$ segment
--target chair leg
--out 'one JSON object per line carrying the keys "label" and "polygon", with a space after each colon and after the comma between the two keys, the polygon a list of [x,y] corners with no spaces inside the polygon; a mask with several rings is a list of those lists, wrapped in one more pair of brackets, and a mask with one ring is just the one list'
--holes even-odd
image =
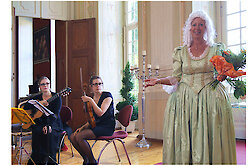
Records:
{"label": "chair leg", "polygon": [[117,148],[114,142],[116,140],[120,141],[122,144],[128,160],[130,166],[131,164],[131,162],[126,149],[124,142],[123,143],[122,139],[118,138],[116,138],[112,140],[106,140],[109,142],[105,144],[100,153],[97,161],[99,165],[100,159],[100,158],[105,148],[112,142],[113,142],[116,150],[119,161],[120,163],[120,158],[118,153]]}
{"label": "chair leg", "polygon": [[67,134],[68,133],[64,133],[62,138],[60,142],[58,153],[58,164],[60,164],[60,154],[62,146],[63,141],[65,137]]}
{"label": "chair leg", "polygon": [[114,145],[117,155],[119,162],[121,161],[118,151],[116,146],[115,141],[112,141]]}
{"label": "chair leg", "polygon": [[112,141],[108,141],[107,139],[108,143],[106,143],[100,152],[99,156],[97,161],[99,165],[100,158],[104,150],[113,140]]}
{"label": "chair leg", "polygon": [[92,149],[97,141],[96,139],[95,141],[92,145],[91,147]]}
{"label": "chair leg", "polygon": [[131,164],[131,162],[128,155],[124,142],[120,139],[118,139],[122,144],[127,157],[129,164],[130,166]]}
{"label": "chair leg", "polygon": [[72,157],[74,157],[73,148],[71,141],[70,142],[71,151],[72,153]]}

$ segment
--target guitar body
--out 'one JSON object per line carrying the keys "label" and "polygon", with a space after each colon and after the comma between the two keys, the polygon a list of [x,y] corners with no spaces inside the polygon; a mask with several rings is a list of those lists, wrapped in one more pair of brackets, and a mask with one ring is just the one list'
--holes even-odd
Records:
{"label": "guitar body", "polygon": [[89,102],[85,102],[85,105],[86,111],[88,115],[88,121],[92,128],[96,127],[96,124],[95,119],[93,113],[91,104]]}
{"label": "guitar body", "polygon": [[[87,112],[87,117],[88,121],[92,128],[96,127],[96,124],[95,119],[93,113],[91,104],[88,102],[84,102],[85,108],[86,114]],[[80,74],[81,88],[84,88],[82,89],[83,91],[83,96],[86,96],[86,92],[85,91],[87,88],[87,84],[83,85],[82,76],[82,68],[80,68]]]}
{"label": "guitar body", "polygon": [[[33,121],[38,118],[39,118],[44,114],[40,111],[36,109],[34,110],[29,109],[31,110],[25,110],[27,113],[27,115],[28,113]],[[22,127],[23,129],[27,129],[33,124],[29,123],[27,124],[23,124]]]}

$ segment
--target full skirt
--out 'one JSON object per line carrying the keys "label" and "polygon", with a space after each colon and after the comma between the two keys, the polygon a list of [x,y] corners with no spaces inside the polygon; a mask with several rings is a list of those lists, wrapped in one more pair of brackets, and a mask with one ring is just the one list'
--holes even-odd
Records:
{"label": "full skirt", "polygon": [[165,119],[163,131],[163,164],[236,164],[236,150],[234,126],[231,105],[224,87],[221,83],[213,91],[207,84],[197,95],[186,83],[180,83],[180,84],[176,92],[172,93],[168,101],[165,112]]}

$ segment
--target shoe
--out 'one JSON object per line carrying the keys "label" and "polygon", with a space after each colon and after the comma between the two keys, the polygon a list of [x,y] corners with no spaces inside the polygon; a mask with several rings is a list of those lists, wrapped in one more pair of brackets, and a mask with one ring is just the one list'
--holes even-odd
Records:
{"label": "shoe", "polygon": [[92,163],[88,163],[88,165],[98,165],[98,163],[94,158],[94,162]]}
{"label": "shoe", "polygon": [[87,158],[85,158],[83,162],[83,165],[88,165],[89,162]]}
{"label": "shoe", "polygon": [[88,162],[90,161],[86,161],[84,162],[83,160],[83,165],[98,165],[97,161],[95,159],[93,163]]}
{"label": "shoe", "polygon": [[68,148],[65,143],[64,145],[61,149],[61,151],[67,151],[68,149]]}

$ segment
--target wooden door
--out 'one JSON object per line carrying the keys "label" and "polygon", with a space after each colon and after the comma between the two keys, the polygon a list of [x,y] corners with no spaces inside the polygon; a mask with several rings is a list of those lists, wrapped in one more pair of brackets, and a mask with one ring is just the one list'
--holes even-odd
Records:
{"label": "wooden door", "polygon": [[[67,63],[66,59],[66,55],[68,55],[68,53],[66,51],[66,22],[64,21],[56,21],[55,29],[56,27],[55,34],[55,38],[56,60],[56,84],[57,92],[64,88],[68,86],[67,78],[66,77],[68,72],[66,72],[67,68],[66,63]],[[68,97],[64,97],[66,98],[62,98],[63,104],[64,105],[68,105]]]}
{"label": "wooden door", "polygon": [[[84,111],[83,104],[81,99],[82,93],[80,78],[80,68],[82,68],[83,85],[89,86],[88,82],[91,76],[96,74],[96,25],[94,17],[93,19],[89,19],[69,21],[65,22],[61,21],[55,26],[59,25],[58,29],[56,28],[56,32],[59,28],[63,32],[57,32],[60,33],[56,35],[56,42],[59,40],[58,46],[56,43],[57,56],[57,82],[58,88],[63,88],[63,86],[68,86],[72,88],[72,92],[62,104],[67,105],[73,110],[73,118],[70,124],[73,130],[74,130],[82,125],[87,122],[87,117]],[[91,95],[87,87],[86,95]],[[57,38],[57,35],[59,35],[68,34]],[[65,40],[66,42],[60,42]]]}

